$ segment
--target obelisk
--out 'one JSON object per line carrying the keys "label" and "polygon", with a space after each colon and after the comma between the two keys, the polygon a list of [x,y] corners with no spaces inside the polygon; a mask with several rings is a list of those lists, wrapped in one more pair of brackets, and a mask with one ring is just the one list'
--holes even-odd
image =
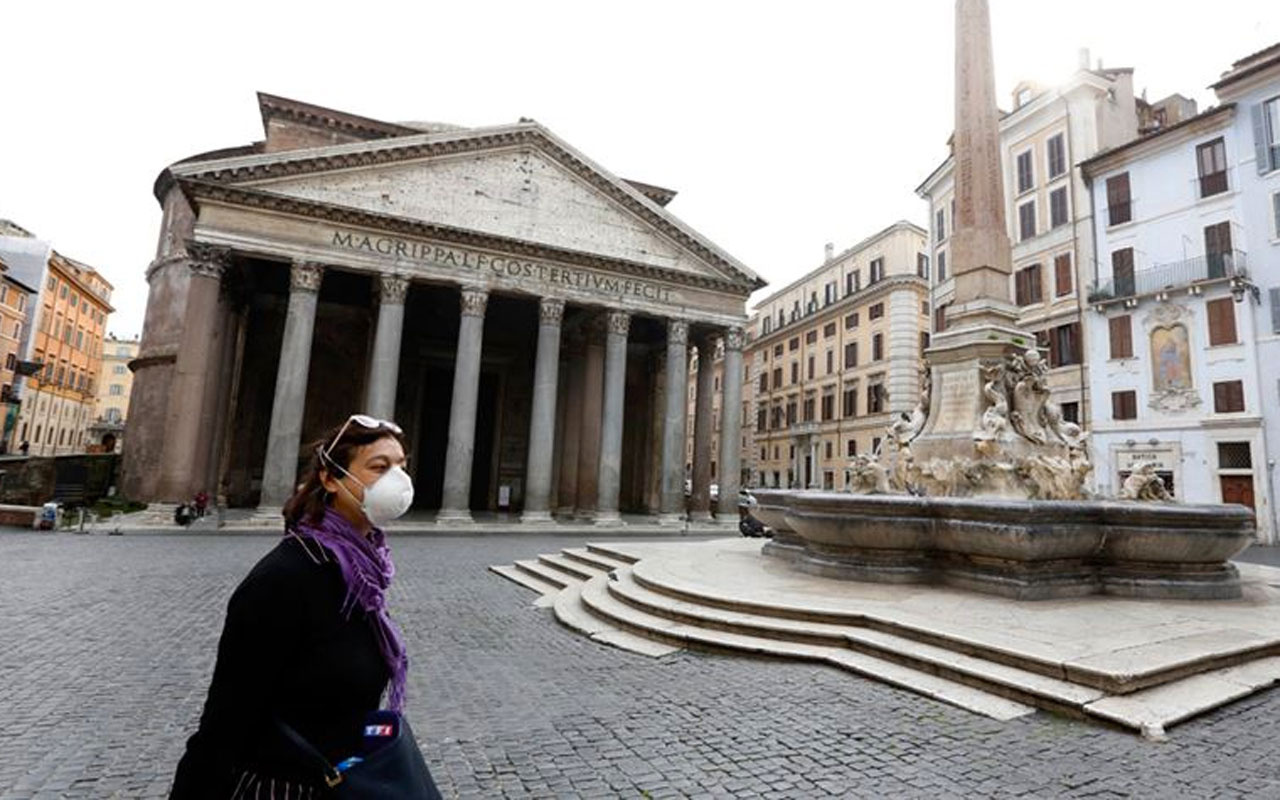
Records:
{"label": "obelisk", "polygon": [[951,251],[954,276],[954,299],[945,312],[946,330],[936,332],[926,353],[932,377],[927,420],[910,447],[917,462],[931,458],[963,458],[974,456],[973,434],[988,403],[983,394],[983,368],[1034,345],[1034,339],[1016,328],[1017,309],[1010,301],[1011,247],[1005,224],[997,107],[995,90],[988,0],[955,0],[955,126],[953,142],[955,205]]}

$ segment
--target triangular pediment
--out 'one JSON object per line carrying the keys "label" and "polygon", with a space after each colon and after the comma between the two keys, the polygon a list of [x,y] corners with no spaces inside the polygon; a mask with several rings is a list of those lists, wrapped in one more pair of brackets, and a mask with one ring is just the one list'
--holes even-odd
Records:
{"label": "triangular pediment", "polygon": [[608,259],[741,288],[744,294],[764,284],[754,273],[679,220],[635,185],[612,176],[534,122],[511,126],[405,137],[174,166],[174,174],[183,179],[234,186],[291,200],[384,216],[394,220],[463,231]]}

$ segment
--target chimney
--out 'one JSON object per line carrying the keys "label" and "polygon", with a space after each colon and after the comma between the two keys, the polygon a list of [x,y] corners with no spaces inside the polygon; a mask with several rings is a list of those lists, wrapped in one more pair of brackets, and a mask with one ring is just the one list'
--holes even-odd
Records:
{"label": "chimney", "polygon": [[1086,71],[1089,69],[1090,59],[1090,52],[1089,48],[1079,48],[1078,53],[1078,69],[1082,71]]}
{"label": "chimney", "polygon": [[824,250],[825,254],[824,263],[830,262],[834,256],[834,244],[830,242],[825,244]]}

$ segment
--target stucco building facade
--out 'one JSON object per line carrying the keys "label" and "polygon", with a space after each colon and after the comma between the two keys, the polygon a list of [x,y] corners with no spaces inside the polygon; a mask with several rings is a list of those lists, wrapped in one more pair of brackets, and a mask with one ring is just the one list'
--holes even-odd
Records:
{"label": "stucco building facade", "polygon": [[[615,522],[622,512],[651,513],[672,521],[682,516],[689,348],[723,347],[729,372],[739,372],[746,297],[763,281],[665,209],[675,192],[618,178],[534,121],[475,129],[393,124],[277,97],[259,95],[265,141],[187,159],[164,170],[155,187],[164,212],[130,403],[122,480],[126,494],[144,500],[179,500],[206,489],[228,505],[278,509],[291,492],[309,442],[356,410],[399,421],[407,433],[419,508],[437,511],[441,522],[466,522],[474,511],[511,511],[532,524],[563,516]],[[719,457],[727,475],[737,474],[735,447]],[[723,404],[731,428],[739,401]],[[705,432],[694,446],[711,446]]]}
{"label": "stucco building facade", "polygon": [[750,326],[752,336],[747,356],[754,400],[754,484],[768,486],[841,489],[848,483],[850,460],[877,451],[885,430],[895,415],[911,410],[919,400],[922,354],[929,337],[928,253],[925,230],[902,220],[838,253],[828,245],[822,265],[756,304]]}
{"label": "stucco building facade", "polygon": [[98,452],[121,452],[127,421],[128,404],[132,389],[133,374],[128,365],[137,357],[139,346],[138,339],[121,339],[109,334],[103,343],[101,379],[98,383],[95,410],[89,430],[91,445]]}

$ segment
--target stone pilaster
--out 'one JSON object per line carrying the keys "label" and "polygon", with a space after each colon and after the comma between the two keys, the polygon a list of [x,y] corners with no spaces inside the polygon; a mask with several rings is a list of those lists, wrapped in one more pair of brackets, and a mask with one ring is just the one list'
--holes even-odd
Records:
{"label": "stone pilaster", "polygon": [[302,424],[318,295],[324,272],[324,265],[312,262],[298,262],[293,264],[290,275],[290,291],[274,396],[264,469],[260,507],[273,513],[285,503],[295,490]]}
{"label": "stone pilaster", "polygon": [[460,291],[461,313],[453,385],[441,509],[437,518],[439,524],[466,524],[472,521],[469,508],[471,475],[474,453],[474,443],[483,338],[484,318],[489,294],[484,289],[464,287]]}
{"label": "stone pilaster", "polygon": [[683,320],[673,319],[668,321],[666,373],[665,412],[663,423],[662,456],[661,523],[678,523],[683,519],[685,506],[684,495],[684,469],[687,403],[688,341],[688,323]]}
{"label": "stone pilaster", "polygon": [[726,330],[723,338],[724,348],[721,385],[722,393],[719,465],[719,494],[717,504],[717,518],[723,521],[736,522],[738,517],[738,497],[741,481],[741,457],[743,370],[743,332],[741,328],[734,327]]}
{"label": "stone pilaster", "polygon": [[711,464],[713,409],[715,340],[709,333],[697,339],[698,363],[696,378],[694,426],[692,487],[690,505],[690,521],[709,521],[711,517],[710,485],[712,481]]}
{"label": "stone pilaster", "polygon": [[547,523],[551,522],[550,499],[556,429],[556,395],[559,382],[559,362],[561,326],[565,304],[563,300],[544,297],[540,302],[540,318],[536,354],[524,506],[521,521],[527,523]]}
{"label": "stone pilaster", "polygon": [[389,420],[394,417],[406,296],[409,285],[408,278],[390,274],[380,274],[377,279],[379,306],[371,363],[368,393],[366,404],[367,412],[375,417]]}
{"label": "stone pilaster", "polygon": [[621,477],[622,444],[626,374],[627,344],[631,315],[621,311],[610,311],[607,320],[603,391],[601,442],[598,475],[597,524],[620,524],[619,501]]}

